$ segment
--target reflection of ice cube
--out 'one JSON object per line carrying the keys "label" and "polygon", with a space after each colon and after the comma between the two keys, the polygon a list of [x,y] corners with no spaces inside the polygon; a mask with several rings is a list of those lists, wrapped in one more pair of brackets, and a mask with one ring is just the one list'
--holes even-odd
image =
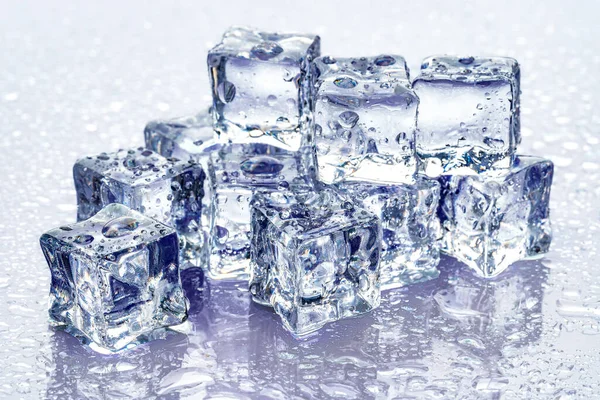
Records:
{"label": "reflection of ice cube", "polygon": [[310,114],[312,104],[309,85],[310,63],[320,52],[320,40],[318,36],[299,34],[281,34],[260,32],[246,28],[234,27],[225,32],[221,42],[208,53],[209,75],[213,92],[213,111],[217,129],[221,140],[237,143],[261,143],[275,146],[290,150],[298,150],[308,138],[303,132],[304,122],[302,116]]}
{"label": "reflection of ice cube", "polygon": [[317,192],[312,186],[293,185],[290,191],[261,192],[256,194],[252,212],[252,256],[250,289],[256,302],[273,306],[282,319],[287,329],[300,335],[315,331],[328,322],[368,312],[379,304],[379,263],[381,234],[379,221],[376,216],[357,206],[331,189],[320,188]]}
{"label": "reflection of ice cube", "polygon": [[484,277],[496,276],[517,260],[538,258],[548,251],[551,240],[551,233],[549,215],[549,200],[553,174],[553,165],[550,161],[530,156],[519,156],[507,175],[497,178],[483,175],[473,176],[447,176],[440,178],[442,189],[439,213],[443,231],[442,250],[464,262]]}
{"label": "reflection of ice cube", "polygon": [[442,260],[449,262],[444,268],[440,277],[449,283],[437,289],[433,297],[442,315],[446,320],[457,322],[460,328],[460,332],[454,332],[455,336],[461,332],[487,345],[492,342],[497,349],[506,344],[515,345],[533,340],[539,335],[541,328],[540,314],[542,305],[540,299],[543,294],[543,284],[547,277],[547,271],[539,261],[520,261],[503,275],[502,279],[483,279],[473,274],[471,270],[463,268],[457,263],[446,257]]}
{"label": "reflection of ice cube", "polygon": [[86,157],[78,160],[73,169],[78,205],[78,220],[83,220],[91,217],[106,205],[112,203],[123,204],[152,218],[176,228],[179,235],[182,260],[198,260],[204,255],[203,235],[199,230],[201,219],[205,174],[200,165],[191,160],[181,161],[164,157],[150,150],[140,149],[122,150],[112,153],[105,153],[92,157]]}
{"label": "reflection of ice cube", "polygon": [[103,349],[114,351],[119,350],[133,343],[146,340],[158,330],[168,326],[180,324],[187,316],[187,303],[180,283],[178,261],[178,240],[174,229],[119,204],[110,204],[88,220],[50,230],[40,238],[41,246],[50,268],[52,277],[50,296],[50,318],[54,325],[60,326]]}
{"label": "reflection of ice cube", "polygon": [[181,368],[189,343],[188,339],[185,335],[173,332],[166,336],[147,344],[121,353],[116,357],[92,354],[81,346],[75,339],[62,332],[54,332],[51,337],[49,349],[51,351],[47,359],[49,381],[44,398],[51,399],[93,399],[116,398],[154,398],[162,386],[161,381],[171,373]]}
{"label": "reflection of ice cube", "polygon": [[320,57],[315,62],[313,81],[315,93],[315,139],[319,179],[327,183],[346,181],[372,181],[393,183],[410,182],[416,169],[414,137],[418,99],[411,88],[405,61],[401,56],[380,56],[369,58],[354,58],[334,59],[330,57]]}
{"label": "reflection of ice cube", "polygon": [[474,174],[490,170],[509,168],[517,145],[520,141],[519,108],[519,85],[520,75],[518,63],[513,59],[500,57],[486,58],[435,56],[423,60],[420,74],[414,81],[414,89],[420,100],[417,127],[417,153],[421,159],[424,172],[430,176],[437,176],[441,174]]}
{"label": "reflection of ice cube", "polygon": [[383,235],[381,261],[381,288],[385,290],[435,278],[439,274],[436,268],[439,258],[439,221],[436,214],[439,197],[439,185],[436,180],[418,179],[415,183],[404,185],[381,185],[368,183],[346,182],[336,185],[339,189],[366,209],[372,212],[380,218],[382,226]]}

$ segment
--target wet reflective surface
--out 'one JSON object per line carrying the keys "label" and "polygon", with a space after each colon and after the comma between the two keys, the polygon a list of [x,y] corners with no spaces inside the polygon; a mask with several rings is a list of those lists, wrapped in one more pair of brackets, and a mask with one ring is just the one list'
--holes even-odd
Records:
{"label": "wet reflective surface", "polygon": [[[208,8],[197,2],[143,6],[134,2],[52,6],[39,2],[6,3],[0,16],[0,44],[7,54],[0,72],[0,334],[0,398],[51,399],[159,398],[164,399],[230,398],[276,398],[588,399],[600,396],[600,279],[598,275],[598,234],[600,230],[600,120],[595,112],[600,105],[598,4],[587,0],[568,10],[558,0],[535,5],[510,0],[494,9],[482,3],[468,3],[460,7],[447,3],[364,8],[308,2],[262,7],[262,1],[218,4]],[[556,165],[550,203],[554,237],[548,257],[540,261],[515,264],[494,280],[477,279],[463,265],[445,257],[438,280],[385,293],[380,308],[364,317],[332,323],[320,332],[299,341],[291,339],[271,310],[251,304],[247,291],[226,285],[213,285],[187,270],[183,281],[192,300],[192,313],[186,331],[139,347],[120,356],[103,356],[88,351],[70,336],[48,327],[47,314],[50,274],[37,242],[41,232],[76,221],[76,200],[71,167],[80,156],[143,145],[143,128],[148,120],[195,114],[211,101],[205,65],[207,50],[216,43],[227,26],[247,24],[250,16],[256,27],[314,32],[323,38],[323,51],[334,55],[383,54],[398,48],[414,72],[422,58],[435,52],[493,54],[516,57],[522,65],[522,142],[519,153],[549,157]]]}

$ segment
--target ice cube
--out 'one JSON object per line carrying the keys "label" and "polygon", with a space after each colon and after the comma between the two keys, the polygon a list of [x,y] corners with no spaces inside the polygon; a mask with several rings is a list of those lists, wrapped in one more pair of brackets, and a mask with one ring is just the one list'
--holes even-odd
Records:
{"label": "ice cube", "polygon": [[507,175],[500,177],[491,177],[483,175],[471,176],[440,176],[441,194],[439,214],[442,225],[443,237],[441,249],[465,263],[484,277],[492,277],[498,275],[517,260],[538,258],[548,251],[551,240],[551,228],[549,216],[549,202],[553,173],[553,165],[551,161],[531,156],[518,156]]}
{"label": "ice cube", "polygon": [[216,128],[222,141],[261,143],[277,146],[289,150],[298,150],[309,136],[304,134],[304,116],[310,117],[311,101],[309,78],[311,61],[320,54],[320,38],[314,35],[266,33],[243,27],[234,27],[226,31],[221,42],[208,53],[209,76],[213,94],[213,110]]}
{"label": "ice cube", "polygon": [[336,185],[342,192],[379,217],[382,225],[381,274],[381,289],[385,290],[424,281],[435,278],[439,275],[437,268],[439,257],[440,224],[437,215],[440,187],[437,181],[423,178],[419,178],[412,184],[385,185],[357,182],[346,182]]}
{"label": "ice cube", "polygon": [[122,150],[112,153],[105,153],[80,159],[74,166],[73,171],[78,204],[78,220],[81,221],[89,218],[109,203],[120,203],[168,225],[173,226],[178,231],[182,259],[200,261],[204,256],[203,236],[200,228],[205,174],[201,166],[191,160],[182,161],[164,157],[150,150],[139,148],[128,150]]}
{"label": "ice cube", "polygon": [[[204,171],[208,171],[208,161],[211,153],[219,150],[223,144],[215,141],[215,134],[212,124],[212,114],[208,109],[193,116],[174,118],[176,119],[150,121],[146,126],[144,131],[146,148],[158,153],[167,158],[176,158],[180,160],[193,160],[201,165]],[[205,179],[203,188],[204,194],[202,202],[202,216],[200,226],[203,235],[202,244],[203,249],[208,248],[208,227],[210,203],[212,196],[212,189],[209,179]]]}
{"label": "ice cube", "polygon": [[50,307],[49,312],[51,323],[93,343],[100,349],[116,351],[135,343],[145,341],[158,329],[182,323],[187,317],[187,304],[179,278],[178,241],[175,230],[168,226],[119,204],[110,204],[87,220],[51,230],[41,236],[40,244],[51,271]]}
{"label": "ice cube", "polygon": [[434,56],[424,59],[421,68],[421,73],[413,82],[414,89],[420,99],[418,115],[416,143],[417,153],[421,161],[423,171],[430,176],[437,176],[443,174],[473,174],[496,169],[508,169],[514,157],[516,147],[520,141],[519,102],[520,72],[518,62],[512,58],[498,57],[487,58],[475,57]]}
{"label": "ice cube", "polygon": [[247,280],[249,275],[250,243],[250,201],[255,191],[284,190],[295,180],[306,180],[309,174],[303,161],[302,152],[291,152],[275,147],[261,144],[249,145],[232,144],[222,147],[220,151],[211,154],[208,169],[208,174],[212,189],[212,196],[208,213],[208,245],[209,259],[207,269],[209,277],[213,279],[240,280]]}
{"label": "ice cube", "polygon": [[318,178],[328,184],[343,181],[371,181],[385,183],[397,183],[410,182],[416,170],[415,144],[414,140],[418,99],[411,87],[405,60],[397,55],[382,55],[377,57],[343,58],[319,57],[314,64],[313,82],[315,95],[314,117],[315,129],[315,141],[318,165]]}
{"label": "ice cube", "polygon": [[320,188],[316,192],[314,186],[292,185],[289,191],[262,192],[255,194],[252,205],[252,251],[250,291],[256,302],[274,307],[275,311],[282,319],[285,327],[296,335],[303,335],[317,330],[327,323],[367,312],[378,306],[380,300],[379,263],[381,240],[381,226],[377,217],[329,188]]}
{"label": "ice cube", "polygon": [[158,120],[150,121],[146,126],[144,130],[146,148],[147,148],[167,158],[171,157],[186,161],[191,159],[199,163],[204,167],[209,154],[219,148],[221,145],[215,142],[215,132],[212,125],[212,115],[208,109],[193,116],[182,117],[166,120]]}

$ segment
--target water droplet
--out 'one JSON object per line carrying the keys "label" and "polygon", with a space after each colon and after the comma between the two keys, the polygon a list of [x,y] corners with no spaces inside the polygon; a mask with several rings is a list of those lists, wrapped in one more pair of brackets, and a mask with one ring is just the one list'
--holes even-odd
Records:
{"label": "water droplet", "polygon": [[74,238],[73,241],[78,244],[85,245],[89,244],[94,241],[94,237],[90,235],[86,234],[81,234],[83,235],[79,235]]}
{"label": "water droplet", "polygon": [[460,58],[458,61],[460,63],[464,65],[469,65],[473,63],[474,61],[474,57],[471,56],[471,57]]}
{"label": "water droplet", "polygon": [[407,134],[404,132],[400,132],[396,137],[396,139],[395,139],[398,144],[401,144],[406,141],[407,137]]}
{"label": "water droplet", "polygon": [[269,95],[267,98],[267,102],[269,106],[273,106],[275,105],[277,101],[277,97],[273,95]]}
{"label": "water droplet", "polygon": [[218,89],[218,94],[220,99],[225,103],[229,103],[234,100],[236,93],[236,87],[231,83],[227,81],[224,81],[219,84]]}
{"label": "water droplet", "polygon": [[496,139],[488,137],[486,137],[483,139],[483,143],[492,148],[499,148],[503,147],[505,142],[504,141],[500,139]]}
{"label": "water droplet", "polygon": [[254,157],[246,160],[241,163],[240,168],[244,174],[251,175],[274,175],[279,173],[283,168],[283,164],[278,160],[274,158],[266,156],[261,156],[257,157]]}
{"label": "water droplet", "polygon": [[339,117],[340,122],[344,127],[348,127],[349,128],[354,127],[359,119],[359,118],[358,114],[352,111],[345,111],[340,114]]}
{"label": "water droplet", "polygon": [[283,49],[278,43],[270,41],[265,41],[253,47],[250,52],[252,56],[264,61],[268,60],[275,57],[283,52]]}
{"label": "water droplet", "polygon": [[337,62],[338,61],[334,58],[329,56],[325,56],[320,60],[325,64],[333,64]]}
{"label": "water droplet", "polygon": [[128,235],[137,229],[140,223],[134,218],[130,217],[118,217],[107,222],[102,229],[102,233],[105,237],[110,238],[116,238]]}
{"label": "water droplet", "polygon": [[396,60],[392,57],[387,55],[383,55],[378,57],[374,60],[374,64],[378,66],[387,66],[392,65],[396,63]]}
{"label": "water droplet", "polygon": [[351,78],[347,77],[343,77],[337,79],[333,82],[336,86],[345,89],[351,89],[357,86],[357,81]]}
{"label": "water droplet", "polygon": [[480,103],[479,102],[476,106],[477,110],[483,110],[484,108],[484,106]]}

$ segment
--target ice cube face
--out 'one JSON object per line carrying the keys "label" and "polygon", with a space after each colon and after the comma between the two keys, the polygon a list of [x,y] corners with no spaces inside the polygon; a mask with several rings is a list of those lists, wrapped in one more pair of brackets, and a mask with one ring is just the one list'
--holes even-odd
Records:
{"label": "ice cube face", "polygon": [[208,171],[212,189],[208,221],[208,247],[209,257],[207,269],[208,275],[213,279],[238,280],[247,280],[249,276],[250,248],[250,203],[253,193],[260,191],[284,190],[297,180],[306,180],[308,175],[300,152],[289,152],[277,147],[260,144],[234,144],[224,146],[217,152],[211,154]]}
{"label": "ice cube face", "polygon": [[441,245],[442,250],[464,262],[482,276],[491,277],[498,275],[514,262],[520,260],[538,258],[548,251],[551,240],[551,229],[549,215],[549,202],[553,173],[553,165],[551,161],[531,156],[518,156],[508,174],[500,178],[481,176],[445,176],[440,178],[441,188],[441,198],[439,212],[443,233]]}
{"label": "ice cube face", "polygon": [[311,112],[311,98],[309,80],[311,61],[320,54],[320,38],[316,35],[267,33],[241,27],[235,27],[228,30],[224,35],[221,43],[209,51],[208,58],[209,75],[213,94],[213,110],[215,125],[221,140],[240,143],[262,143],[280,147],[289,150],[298,150],[305,142],[309,135],[303,133]]}
{"label": "ice cube face", "polygon": [[215,143],[215,132],[212,125],[212,115],[210,110],[199,113],[193,116],[181,117],[168,120],[157,120],[149,122],[144,129],[145,141],[146,148],[151,150],[167,158],[175,158],[186,161],[193,160],[199,163],[204,167],[209,154],[221,145]]}
{"label": "ice cube face", "polygon": [[418,100],[410,85],[405,60],[400,56],[383,55],[378,57],[334,59],[330,57],[320,57],[315,61],[313,79],[315,98],[314,115],[316,148],[319,180],[329,184],[344,181],[373,181],[383,183],[395,183],[410,182],[416,170],[415,144],[414,140]]}
{"label": "ice cube face", "polygon": [[122,349],[133,343],[147,340],[156,330],[182,323],[187,317],[187,303],[180,283],[178,253],[178,239],[174,229],[119,204],[110,204],[87,220],[48,231],[40,239],[42,249],[51,271],[51,282],[49,315],[52,323],[86,339],[100,348],[115,351]]}
{"label": "ice cube face", "polygon": [[203,237],[200,227],[204,192],[203,188],[205,176],[203,169],[193,161],[182,161],[165,157],[146,149],[121,150],[113,153],[106,153],[78,160],[74,166],[73,171],[78,203],[78,221],[90,218],[109,203],[120,203],[159,221],[174,227],[179,235],[182,259],[199,261],[204,257]]}
{"label": "ice cube face", "polygon": [[[183,117],[167,120],[157,120],[149,122],[146,126],[144,131],[146,148],[168,158],[176,158],[183,161],[192,160],[201,165],[204,171],[208,171],[208,161],[211,153],[219,150],[222,144],[214,140],[215,133],[212,124],[212,115],[209,109],[193,116]],[[212,189],[209,179],[205,179],[203,187],[204,194],[201,206],[202,217],[200,227],[203,236],[202,241],[202,249],[208,249],[208,227],[210,204],[212,196]],[[207,261],[202,259],[202,263]]]}
{"label": "ice cube face", "polygon": [[520,92],[520,72],[518,62],[511,58],[498,57],[488,58],[434,56],[424,60],[421,67],[421,73],[413,82],[414,89],[420,99],[418,114],[417,151],[423,171],[428,175],[434,177],[443,174],[475,174],[492,170],[505,170],[509,168],[520,140],[519,104]]}
{"label": "ice cube face", "polygon": [[419,178],[411,185],[383,185],[354,182],[347,182],[336,185],[342,192],[361,206],[379,217],[382,226],[381,271],[381,289],[386,290],[436,278],[439,274],[437,267],[439,260],[439,241],[441,237],[440,224],[437,214],[440,191],[440,184],[434,180]]}
{"label": "ice cube face", "polygon": [[294,185],[287,191],[262,192],[255,194],[252,205],[252,252],[250,288],[254,301],[274,307],[275,311],[282,319],[285,327],[296,335],[305,335],[318,329],[329,322],[365,313],[378,306],[380,299],[379,266],[381,235],[381,226],[376,216],[342,197],[335,190],[322,188],[317,191],[308,186]]}

